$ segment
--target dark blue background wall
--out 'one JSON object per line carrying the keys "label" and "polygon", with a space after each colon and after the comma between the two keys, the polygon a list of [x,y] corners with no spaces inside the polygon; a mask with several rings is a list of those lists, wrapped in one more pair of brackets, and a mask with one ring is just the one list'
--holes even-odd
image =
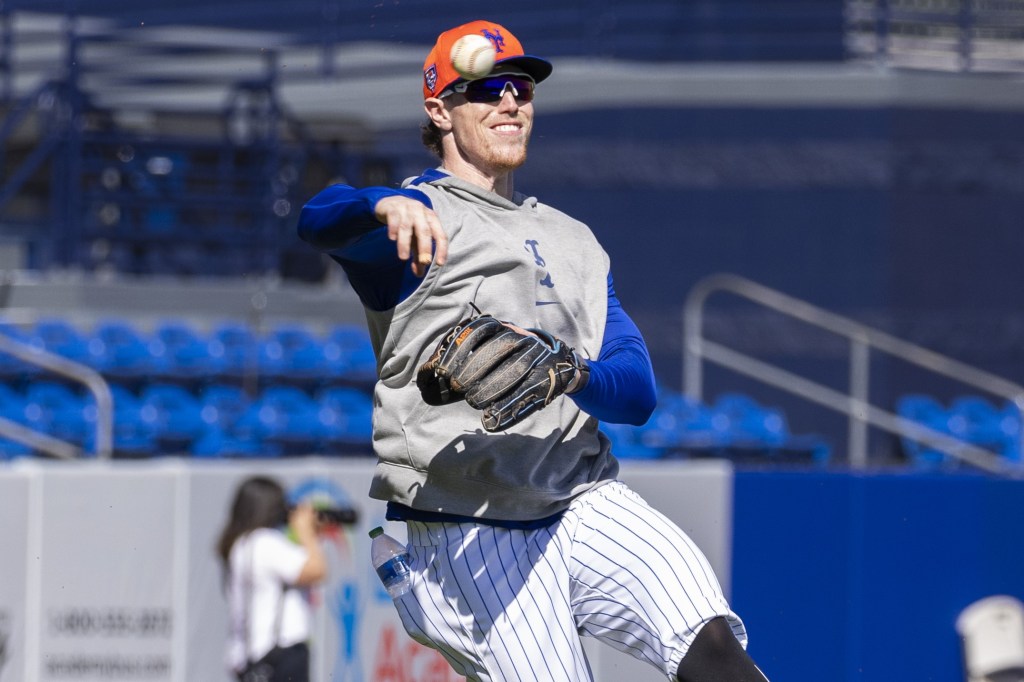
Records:
{"label": "dark blue background wall", "polygon": [[737,472],[735,483],[732,603],[747,624],[751,640],[749,650],[771,679],[792,682],[903,681],[963,682],[960,646],[954,625],[959,612],[974,601],[998,593],[1024,598],[1024,545],[1019,520],[1024,517],[1024,482],[965,475],[798,473]]}
{"label": "dark blue background wall", "polygon": [[[1024,286],[1024,129],[1016,112],[970,110],[877,108],[622,109],[565,114],[545,113],[541,102],[528,164],[516,175],[519,187],[588,222],[611,253],[618,294],[647,337],[662,383],[681,383],[681,307],[686,294],[699,279],[718,271],[734,272],[1018,382],[1024,382],[1024,311],[1018,301]],[[799,328],[771,325],[740,307],[737,316],[713,316],[706,325],[707,334],[845,391],[848,384],[847,347]],[[892,407],[899,395],[921,391],[946,399],[974,389],[922,374],[903,363],[876,356],[871,397],[880,405]],[[785,408],[798,431],[834,431],[835,416],[745,381],[725,370],[708,372],[706,395],[740,389]],[[713,302],[711,313],[729,311],[730,302]]]}

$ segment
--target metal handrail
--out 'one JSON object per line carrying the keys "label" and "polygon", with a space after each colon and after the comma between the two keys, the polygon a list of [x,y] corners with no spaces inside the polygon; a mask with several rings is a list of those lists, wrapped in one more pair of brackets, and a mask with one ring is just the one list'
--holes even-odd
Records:
{"label": "metal handrail", "polygon": [[[936,373],[1008,399],[1020,414],[1024,426],[1024,387],[1000,377],[815,306],[734,274],[720,273],[701,280],[690,290],[684,305],[683,391],[691,398],[701,401],[703,390],[703,361],[707,360],[846,415],[848,419],[848,455],[852,467],[861,469],[867,466],[867,428],[871,426],[919,441],[990,472],[1006,475],[1021,475],[1024,471],[1024,440],[1019,464],[1011,463],[1002,455],[955,438],[870,404],[868,394],[871,349],[875,349]],[[760,360],[703,337],[703,312],[707,299],[715,292],[727,292],[848,339],[850,343],[849,376],[851,389],[844,393]]]}
{"label": "metal handrail", "polygon": [[[97,458],[108,459],[112,457],[113,409],[112,395],[106,380],[95,370],[60,356],[0,334],[0,351],[14,356],[24,361],[73,380],[83,383],[94,396],[96,403],[96,430],[94,452]],[[72,443],[30,429],[8,419],[0,418],[0,435],[61,459],[74,459],[80,457],[82,449]]]}

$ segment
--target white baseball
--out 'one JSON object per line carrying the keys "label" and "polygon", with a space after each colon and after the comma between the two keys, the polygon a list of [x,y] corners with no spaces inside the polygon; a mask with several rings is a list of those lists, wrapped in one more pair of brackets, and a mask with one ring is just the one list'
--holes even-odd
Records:
{"label": "white baseball", "polygon": [[467,34],[458,39],[453,45],[450,54],[451,63],[460,76],[469,80],[481,78],[488,75],[493,67],[496,56],[495,48],[490,40],[479,34]]}

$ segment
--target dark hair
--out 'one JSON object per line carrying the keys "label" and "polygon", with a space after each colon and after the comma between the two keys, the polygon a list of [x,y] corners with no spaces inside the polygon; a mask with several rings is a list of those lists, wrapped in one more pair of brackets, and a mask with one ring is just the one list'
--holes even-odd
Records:
{"label": "dark hair", "polygon": [[287,522],[288,508],[284,489],[276,480],[263,476],[253,476],[243,481],[237,489],[231,507],[230,518],[222,531],[216,547],[217,554],[227,568],[232,547],[239,537],[257,528],[274,528]]}
{"label": "dark hair", "polygon": [[421,137],[421,141],[426,148],[441,160],[444,161],[444,155],[442,142],[443,133],[432,120],[427,119],[420,127]]}

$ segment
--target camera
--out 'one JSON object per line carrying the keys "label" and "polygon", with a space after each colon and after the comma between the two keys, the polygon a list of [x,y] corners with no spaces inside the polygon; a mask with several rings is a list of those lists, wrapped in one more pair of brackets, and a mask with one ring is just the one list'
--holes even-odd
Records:
{"label": "camera", "polygon": [[340,525],[352,525],[358,522],[358,512],[352,508],[316,508],[315,511],[318,521],[322,524],[329,525],[333,524]]}

